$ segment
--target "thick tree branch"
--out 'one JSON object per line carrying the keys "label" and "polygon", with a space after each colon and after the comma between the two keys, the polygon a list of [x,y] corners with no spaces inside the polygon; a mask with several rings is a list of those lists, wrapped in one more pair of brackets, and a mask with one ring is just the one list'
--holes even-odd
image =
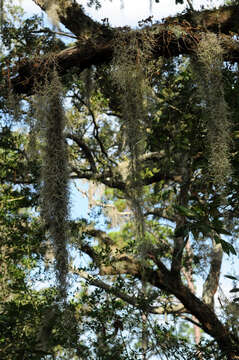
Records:
{"label": "thick tree branch", "polygon": [[[94,172],[84,169],[80,169],[75,167],[75,166],[73,167],[72,168],[72,173],[71,178],[74,179],[79,179],[94,180],[99,182],[112,188],[115,188],[127,193],[128,186],[127,182],[123,181],[120,173],[118,174],[113,175],[112,172],[108,171],[101,172],[95,174]],[[167,175],[164,173],[160,172],[158,173],[157,173],[152,176],[145,176],[142,180],[142,185],[150,185],[159,181],[163,180],[165,181],[174,179],[173,178],[173,176]]]}
{"label": "thick tree branch", "polygon": [[[182,15],[178,15],[174,17],[169,17],[164,20],[166,24],[174,24],[186,25],[189,27],[193,25],[213,32],[219,32],[226,34],[233,32],[238,33],[238,27],[239,5],[235,4],[230,6],[223,6],[217,9],[198,11],[189,11]],[[60,22],[73,33],[78,36],[82,34],[82,32],[87,31],[102,33],[113,31],[109,27],[101,24],[93,20],[85,14],[82,6],[75,1],[69,0],[64,0],[64,6],[60,5],[57,9],[57,12]],[[42,0],[33,0],[36,5],[40,6],[43,11],[47,11],[46,5],[46,1]]]}
{"label": "thick tree branch", "polygon": [[[104,34],[105,32],[109,33],[110,32],[109,28],[93,20],[85,14],[83,7],[75,1],[69,0],[65,0],[55,8],[60,22],[70,31],[77,36],[79,36],[83,33],[87,32],[88,34],[93,33]],[[47,5],[48,1],[42,0],[33,0],[35,4],[39,6],[42,10],[46,12],[51,9]],[[57,0],[55,3],[57,4]]]}
{"label": "thick tree branch", "polygon": [[111,60],[113,55],[113,48],[112,43],[106,43],[102,41],[93,44],[90,40],[78,42],[75,46],[63,50],[54,56],[46,60],[39,57],[39,61],[35,60],[29,60],[25,59],[17,68],[13,69],[15,77],[11,79],[11,86],[15,93],[22,94],[31,95],[34,93],[35,85],[44,80],[47,72],[56,65],[60,76],[64,76],[70,69],[75,68],[74,72],[80,74],[85,69],[93,65],[98,65]]}
{"label": "thick tree branch", "polygon": [[[180,301],[185,307],[199,322],[198,326],[199,326],[216,340],[222,350],[230,360],[235,358],[234,356],[239,354],[238,339],[233,337],[225,326],[221,323],[212,309],[206,304],[194,295],[180,280],[176,279],[174,275],[161,264],[160,269],[158,272],[148,269],[145,272],[147,275],[146,281],[150,282],[152,285],[165,290],[169,292],[179,299]],[[136,276],[141,279],[141,273],[138,273]]]}
{"label": "thick tree branch", "polygon": [[[164,23],[155,24],[147,31],[152,33],[151,37],[152,55],[155,59],[162,56],[165,58],[174,57],[180,55],[194,55],[198,44],[204,33],[209,30],[218,33],[225,51],[224,58],[234,62],[238,61],[239,57],[239,45],[237,39],[233,39],[232,35],[228,35],[230,31],[237,33],[238,6],[231,6],[229,7],[223,7],[217,10],[191,13],[173,18],[167,18]],[[58,65],[60,75],[65,75],[69,69],[75,68],[74,71],[78,73],[93,65],[98,65],[104,63],[109,63],[112,59],[114,51],[114,42],[113,40],[116,29],[112,29],[95,22],[85,15],[80,5],[71,4],[70,0],[65,2],[69,4],[60,11],[60,21],[72,31],[79,36],[79,41],[75,46],[56,54],[54,61],[49,61],[48,66]],[[40,58],[38,63],[25,59],[23,63],[18,66],[18,70],[12,79],[12,88],[17,93],[33,94],[34,88],[34,81],[39,82],[46,75],[41,72],[42,62]],[[137,31],[137,38],[143,43],[145,40],[144,30]],[[43,0],[34,1],[44,9]],[[88,33],[87,36],[81,34],[87,29]]]}
{"label": "thick tree branch", "polygon": [[173,24],[177,23],[182,24],[188,23],[189,27],[191,25],[198,26],[199,30],[201,29],[205,29],[212,32],[219,33],[223,33],[227,35],[233,32],[238,33],[238,27],[239,5],[235,4],[227,7],[227,5],[220,7],[217,9],[208,9],[201,11],[190,11],[182,15],[179,15],[165,19],[167,23]]}

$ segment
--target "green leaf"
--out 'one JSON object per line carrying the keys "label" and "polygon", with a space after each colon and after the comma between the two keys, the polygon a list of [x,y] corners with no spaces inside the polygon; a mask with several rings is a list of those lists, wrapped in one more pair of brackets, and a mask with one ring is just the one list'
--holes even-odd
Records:
{"label": "green leaf", "polygon": [[194,218],[198,215],[195,212],[190,209],[187,208],[181,205],[175,205],[175,207],[178,211],[180,213],[185,216],[189,217],[190,218]]}
{"label": "green leaf", "polygon": [[222,228],[218,229],[215,228],[214,230],[219,234],[221,234],[231,236],[232,234],[228,231]]}
{"label": "green leaf", "polygon": [[239,279],[231,275],[225,275],[224,277],[228,278],[232,280],[237,280]]}
{"label": "green leaf", "polygon": [[214,239],[216,243],[216,244],[220,244],[221,242],[221,238],[216,235],[215,234]]}
{"label": "green leaf", "polygon": [[239,292],[239,288],[234,288],[229,291],[231,293]]}
{"label": "green leaf", "polygon": [[222,246],[223,251],[227,253],[229,256],[231,252],[233,255],[237,255],[237,254],[233,246],[229,243],[224,240],[221,239],[220,242]]}

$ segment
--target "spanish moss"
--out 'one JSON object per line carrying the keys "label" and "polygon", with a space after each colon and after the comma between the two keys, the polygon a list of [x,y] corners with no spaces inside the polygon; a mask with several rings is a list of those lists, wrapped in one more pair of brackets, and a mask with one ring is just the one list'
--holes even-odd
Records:
{"label": "spanish moss", "polygon": [[68,266],[67,239],[67,231],[68,209],[69,198],[68,177],[69,179],[67,149],[63,133],[65,125],[65,118],[62,101],[62,92],[61,85],[55,70],[50,81],[46,83],[40,94],[39,94],[37,114],[38,120],[41,120],[43,131],[42,181],[41,202],[41,212],[46,227],[53,242],[54,246],[56,276],[59,288],[60,299],[65,299],[66,295]]}
{"label": "spanish moss", "polygon": [[228,108],[225,100],[224,93],[222,69],[223,67],[223,49],[216,34],[206,34],[199,43],[197,51],[197,62],[194,66],[194,70],[196,73],[200,96],[205,112],[207,130],[208,136],[207,136],[209,147],[209,165],[210,173],[216,186],[223,186],[231,172],[231,168],[229,155],[230,135],[230,128]]}

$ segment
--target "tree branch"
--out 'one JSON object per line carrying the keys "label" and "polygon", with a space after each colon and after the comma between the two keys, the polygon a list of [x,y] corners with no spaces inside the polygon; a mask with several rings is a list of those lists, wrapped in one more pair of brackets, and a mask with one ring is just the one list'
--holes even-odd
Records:
{"label": "tree branch", "polygon": [[[239,57],[239,46],[238,41],[231,36],[230,32],[238,34],[238,28],[237,24],[238,20],[239,6],[234,6],[224,7],[210,11],[206,10],[201,12],[191,12],[184,15],[165,19],[164,23],[153,24],[151,28],[147,28],[147,31],[152,33],[151,37],[152,57],[156,59],[160,57],[169,58],[181,55],[195,55],[198,43],[206,31],[210,31],[220,33],[218,36],[225,50],[224,59],[234,62],[238,61]],[[114,51],[114,33],[121,29],[113,29],[100,24],[94,21],[85,15],[80,5],[74,4],[68,0],[63,8],[59,10],[59,17],[61,22],[71,31],[79,37],[78,43],[74,46],[68,49],[62,51],[55,56],[54,63],[49,60],[48,67],[57,64],[61,76],[67,73],[68,70],[75,67],[75,73],[79,73],[93,65],[98,65],[104,63],[108,63],[112,60]],[[13,75],[12,82],[12,88],[17,93],[24,93],[29,95],[34,92],[34,82],[40,82],[45,75],[36,70],[36,61],[25,59],[18,67]],[[137,37],[142,44],[145,40],[144,29],[137,30]],[[43,0],[34,1],[45,11]],[[40,57],[38,66],[42,67],[42,62]],[[87,29],[87,36],[83,34]]]}
{"label": "tree branch", "polygon": [[[120,298],[129,304],[134,306],[138,308],[142,308],[142,298],[138,299],[138,297],[129,296],[129,295],[113,287],[99,279],[96,278],[87,273],[87,272],[75,269],[73,269],[74,274],[75,273],[86,280],[92,285],[100,288],[104,290],[108,293],[111,293],[117,297]],[[149,305],[145,303],[144,306],[144,311],[146,311],[153,314],[162,315],[166,313],[169,314],[181,314],[185,312],[187,312],[182,304],[161,306],[158,307]]]}
{"label": "tree branch", "polygon": [[[73,98],[75,98],[83,105],[88,109],[89,114],[90,114],[94,125],[94,129],[93,133],[94,137],[99,145],[102,153],[106,158],[108,160],[112,162],[113,162],[109,157],[105,149],[104,145],[99,136],[99,127],[97,124],[96,117],[93,110],[91,108],[89,104],[85,104],[87,103],[76,93],[74,93]],[[79,110],[76,102],[75,101],[73,102],[77,109]]]}
{"label": "tree branch", "polygon": [[97,172],[96,165],[93,157],[92,152],[88,146],[86,144],[81,137],[78,136],[73,134],[68,133],[64,136],[67,138],[72,140],[81,148],[83,152],[90,164],[92,172],[95,173]]}
{"label": "tree branch", "polygon": [[120,190],[124,192],[126,192],[127,188],[125,182],[124,182],[120,179],[117,178],[119,177],[113,176],[110,172],[96,173],[95,175],[95,173],[84,170],[77,169],[76,167],[72,167],[72,171],[73,173],[71,176],[72,179],[82,179],[98,181],[99,182],[110,187],[111,188],[115,188]]}
{"label": "tree branch", "polygon": [[[166,291],[174,295],[183,305],[198,321],[197,325],[201,327],[204,331],[213,337],[217,342],[222,350],[227,354],[235,354],[239,353],[239,350],[235,347],[237,343],[237,339],[232,336],[227,328],[220,322],[215,313],[210,307],[198,298],[177,278],[171,273],[159,259],[154,259],[158,266],[158,270],[153,270],[149,267],[142,266],[139,262],[132,258],[125,256],[120,259],[115,258],[113,265],[100,272],[100,275],[110,275],[126,273],[131,275],[141,280],[143,279],[155,287]],[[120,264],[122,260],[124,264]],[[232,359],[232,357],[228,357],[228,359]]]}
{"label": "tree branch", "polygon": [[[88,16],[84,12],[83,7],[75,1],[69,0],[64,0],[60,5],[55,7],[60,22],[70,31],[77,36],[79,36],[85,32],[98,33],[98,35],[103,34],[106,32],[109,33],[110,31],[108,27],[93,20]],[[35,4],[39,6],[42,10],[46,12],[49,10],[49,5],[47,8],[47,2],[44,0],[33,0]]]}

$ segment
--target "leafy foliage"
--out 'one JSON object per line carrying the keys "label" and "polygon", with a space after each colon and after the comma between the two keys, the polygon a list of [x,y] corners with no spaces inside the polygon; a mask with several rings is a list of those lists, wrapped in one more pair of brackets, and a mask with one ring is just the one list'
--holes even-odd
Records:
{"label": "leafy foliage", "polygon": [[[74,49],[58,40],[51,30],[41,28],[41,20],[35,17],[22,21],[19,25],[6,16],[2,26],[1,103],[2,127],[0,135],[0,233],[1,237],[0,312],[0,355],[1,359],[145,359],[232,359],[238,356],[238,296],[237,276],[227,275],[228,279],[235,281],[228,298],[219,292],[219,309],[214,309],[215,294],[218,289],[223,253],[236,256],[238,231],[238,103],[239,95],[237,66],[222,62],[224,51],[217,35],[206,32],[191,56],[156,59],[154,43],[166,34],[157,30],[157,26],[148,21],[137,30],[118,29],[111,40],[114,45],[113,61],[99,62],[81,74],[79,69],[71,66],[65,72],[57,63],[57,53],[66,48],[65,56],[81,46],[80,42],[88,41],[95,46],[96,39],[104,36],[104,31],[97,34],[84,33]],[[86,192],[90,203],[88,218],[69,218],[69,196],[74,180],[79,188],[81,179],[86,181],[81,190]],[[34,83],[34,95],[22,94],[16,98],[12,82],[24,68],[27,57],[34,68],[33,78],[25,79]],[[60,20],[72,13],[68,8],[65,15],[58,6],[53,9]],[[203,283],[201,295],[195,285],[198,279]],[[90,1],[89,5],[100,6],[99,1]],[[172,28],[167,29],[167,35],[174,36]],[[80,11],[77,4],[72,4],[74,10]],[[59,302],[59,283],[61,294]]]}

